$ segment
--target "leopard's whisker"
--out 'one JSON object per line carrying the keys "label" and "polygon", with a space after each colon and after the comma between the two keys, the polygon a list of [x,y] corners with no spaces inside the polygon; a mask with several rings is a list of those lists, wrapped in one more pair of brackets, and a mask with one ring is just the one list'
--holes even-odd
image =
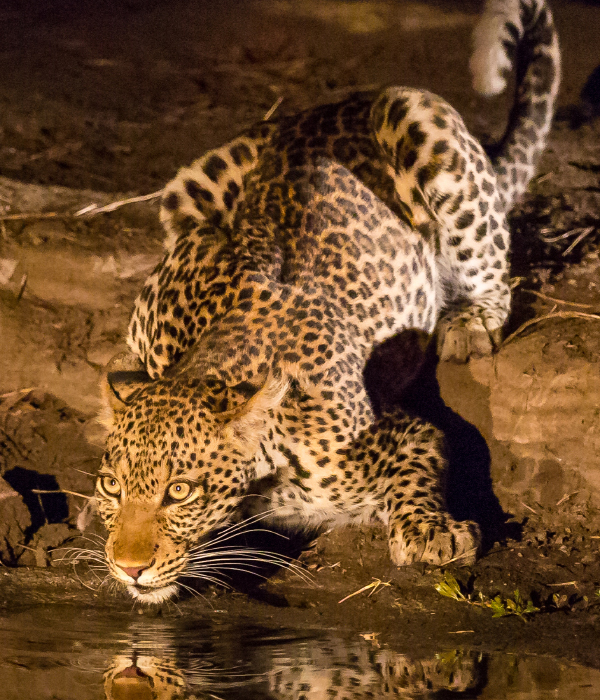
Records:
{"label": "leopard's whisker", "polygon": [[231,589],[231,585],[227,583],[227,582],[213,576],[209,576],[199,572],[190,572],[186,571],[184,575],[185,577],[194,578],[207,581],[213,584],[222,586],[228,589]]}
{"label": "leopard's whisker", "polygon": [[[269,564],[288,569],[299,578],[305,582],[310,584],[314,583],[313,578],[299,566],[295,564],[287,557],[260,550],[233,550],[214,553],[208,552],[190,560],[187,571],[194,572],[213,570],[219,571],[224,570],[241,570],[237,568],[242,565],[249,568],[256,569],[262,564]],[[244,572],[262,576],[256,572],[244,569]]]}
{"label": "leopard's whisker", "polygon": [[214,607],[208,599],[190,586],[187,585],[180,582],[178,582],[178,586],[187,591],[194,597],[203,599],[212,609]]}
{"label": "leopard's whisker", "polygon": [[[191,551],[202,549],[214,544],[226,541],[245,531],[251,525],[267,518],[283,508],[275,508],[250,517],[234,525],[229,526],[220,534],[212,540],[202,543],[193,548]],[[287,536],[272,530],[266,529],[255,530],[253,529],[249,532],[264,532],[277,535],[287,540]]]}
{"label": "leopard's whisker", "polygon": [[272,557],[276,557],[282,560],[291,561],[293,560],[286,555],[280,554],[266,550],[258,550],[253,548],[237,547],[220,547],[193,554],[190,558],[192,560],[205,560],[224,554],[245,556],[258,555],[263,555]]}
{"label": "leopard's whisker", "polygon": [[93,550],[85,548],[61,548],[55,551],[64,551],[63,559],[79,560],[86,559],[102,561],[105,559],[103,552],[99,552],[98,550]]}
{"label": "leopard's whisker", "polygon": [[204,562],[209,562],[213,564],[218,561],[227,560],[242,560],[276,564],[300,572],[305,577],[310,578],[302,568],[289,556],[268,551],[269,550],[258,550],[251,548],[233,548],[221,547],[214,550],[209,550],[192,555],[188,560],[195,563]]}
{"label": "leopard's whisker", "polygon": [[91,561],[106,565],[107,568],[106,560],[103,553],[98,551],[85,548],[74,547],[70,548],[60,548],[55,551],[63,551],[63,556],[55,561],[60,563],[65,562],[74,564]]}
{"label": "leopard's whisker", "polygon": [[[249,574],[267,580],[266,576],[257,572],[245,569],[240,567],[229,566],[227,567],[221,567],[230,571],[236,571],[242,573]],[[186,577],[203,579],[206,578],[202,575],[201,570],[198,572],[192,569],[186,573]],[[232,586],[227,586],[230,588]]]}
{"label": "leopard's whisker", "polygon": [[102,544],[106,543],[107,538],[95,533],[88,532],[84,536],[83,534],[78,536],[77,539],[85,540],[96,544],[98,540]]}

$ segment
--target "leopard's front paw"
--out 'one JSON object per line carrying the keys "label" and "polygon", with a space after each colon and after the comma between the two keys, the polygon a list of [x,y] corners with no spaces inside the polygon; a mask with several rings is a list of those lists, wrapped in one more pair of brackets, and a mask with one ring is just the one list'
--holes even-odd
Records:
{"label": "leopard's front paw", "polygon": [[502,327],[494,327],[490,321],[486,324],[482,317],[468,312],[454,314],[443,317],[438,324],[438,353],[442,361],[466,362],[470,357],[481,357],[490,355],[499,347],[502,337]]}
{"label": "leopard's front paw", "polygon": [[415,516],[410,520],[406,520],[402,524],[390,525],[389,542],[391,559],[398,567],[418,562],[422,562],[435,565],[443,565],[455,560],[460,565],[469,565],[475,563],[481,540],[479,526],[471,521],[456,522],[450,515],[442,514],[433,518],[419,520],[419,516]]}

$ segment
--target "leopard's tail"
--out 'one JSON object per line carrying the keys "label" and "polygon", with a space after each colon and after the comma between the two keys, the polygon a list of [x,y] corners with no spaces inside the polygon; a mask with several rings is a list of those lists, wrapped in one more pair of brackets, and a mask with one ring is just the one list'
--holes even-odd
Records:
{"label": "leopard's tail", "polygon": [[506,75],[515,69],[515,99],[504,136],[498,144],[486,149],[492,161],[507,211],[525,189],[534,175],[539,158],[545,147],[553,116],[560,80],[560,49],[551,11],[545,0],[486,0],[484,11],[475,29],[474,48],[470,63],[474,88],[483,95],[500,94],[506,88]]}

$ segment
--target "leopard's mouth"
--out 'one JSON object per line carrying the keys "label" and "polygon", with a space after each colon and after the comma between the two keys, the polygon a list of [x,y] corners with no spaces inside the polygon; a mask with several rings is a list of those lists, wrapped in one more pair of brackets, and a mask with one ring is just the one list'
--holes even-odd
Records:
{"label": "leopard's mouth", "polygon": [[175,596],[178,591],[178,586],[175,584],[154,587],[150,586],[145,586],[138,584],[128,585],[127,588],[132,597],[142,603],[149,604],[153,604],[161,603]]}
{"label": "leopard's mouth", "polygon": [[145,673],[133,662],[132,665],[128,667],[116,675],[114,678],[115,681],[123,679],[131,679],[146,681],[149,685],[153,685],[152,680],[149,676]]}

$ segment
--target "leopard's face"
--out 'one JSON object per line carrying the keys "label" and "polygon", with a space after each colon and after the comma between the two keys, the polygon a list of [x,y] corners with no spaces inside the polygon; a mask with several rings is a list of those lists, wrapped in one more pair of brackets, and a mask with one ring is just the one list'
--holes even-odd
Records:
{"label": "leopard's face", "polygon": [[212,395],[195,386],[166,381],[154,382],[141,392],[121,412],[116,412],[97,480],[96,495],[99,512],[109,532],[106,547],[107,564],[114,578],[125,584],[132,595],[143,602],[160,602],[172,596],[177,590],[176,580],[184,573],[194,575],[200,549],[210,533],[230,522],[246,489],[256,448],[251,440],[245,441],[238,436],[244,406],[218,412]]}

